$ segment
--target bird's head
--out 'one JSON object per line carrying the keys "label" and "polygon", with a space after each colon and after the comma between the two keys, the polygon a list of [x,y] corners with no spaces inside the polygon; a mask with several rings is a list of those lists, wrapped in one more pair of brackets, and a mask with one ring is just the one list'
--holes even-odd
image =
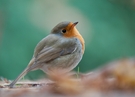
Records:
{"label": "bird's head", "polygon": [[53,34],[57,34],[67,37],[73,37],[74,36],[76,27],[75,26],[79,23],[77,22],[74,23],[65,21],[66,22],[61,22],[54,27],[51,32]]}
{"label": "bird's head", "polygon": [[75,37],[79,39],[82,45],[82,48],[84,51],[85,47],[84,40],[80,33],[79,32],[76,28],[76,25],[79,23],[77,22],[74,23],[65,21],[66,22],[61,22],[54,27],[51,32],[51,34],[56,34],[64,37],[67,38]]}

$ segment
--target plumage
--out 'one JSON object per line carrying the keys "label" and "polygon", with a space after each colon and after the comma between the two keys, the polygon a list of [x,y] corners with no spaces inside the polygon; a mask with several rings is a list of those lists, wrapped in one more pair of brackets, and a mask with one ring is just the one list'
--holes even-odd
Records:
{"label": "plumage", "polygon": [[35,48],[34,52],[33,57],[24,71],[19,75],[17,79],[12,82],[9,86],[9,87],[13,87],[16,82],[20,79],[26,74],[30,71],[34,70],[39,69],[43,70],[45,73],[49,74],[49,71],[55,69],[61,69],[66,72],[68,72],[75,68],[78,64],[82,58],[84,51],[85,47],[84,45],[84,41],[82,37],[78,31],[75,27],[75,25],[79,22],[74,23],[68,22],[62,22],[58,24],[52,29],[51,33],[40,41]]}

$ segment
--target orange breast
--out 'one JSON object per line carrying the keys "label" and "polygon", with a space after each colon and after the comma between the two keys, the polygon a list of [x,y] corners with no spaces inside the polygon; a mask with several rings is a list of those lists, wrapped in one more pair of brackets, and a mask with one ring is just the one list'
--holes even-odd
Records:
{"label": "orange breast", "polygon": [[71,23],[65,28],[67,31],[64,35],[64,37],[77,37],[80,41],[82,45],[82,53],[84,53],[85,49],[85,43],[83,38],[76,28],[77,27],[73,26],[73,23]]}

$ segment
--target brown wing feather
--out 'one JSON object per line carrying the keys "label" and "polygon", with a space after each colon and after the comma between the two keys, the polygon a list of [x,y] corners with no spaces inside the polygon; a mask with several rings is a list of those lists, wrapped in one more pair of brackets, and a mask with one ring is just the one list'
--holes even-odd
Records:
{"label": "brown wing feather", "polygon": [[[35,56],[35,61],[33,65],[34,66],[31,66],[32,69],[37,67],[37,64],[39,68],[39,64],[45,62],[43,63],[47,63],[55,59],[60,57],[61,56],[62,56],[73,53],[75,51],[77,43],[76,44],[77,39],[76,38],[72,38],[68,39],[64,38],[64,39],[60,36],[55,35],[55,39],[54,37],[53,39],[54,35],[50,35],[48,36],[43,40],[41,40],[41,41],[37,46],[40,44],[44,44],[44,47],[38,46],[41,48],[35,47],[39,49],[35,49],[34,58]],[[48,38],[52,40],[50,41],[48,41]]]}

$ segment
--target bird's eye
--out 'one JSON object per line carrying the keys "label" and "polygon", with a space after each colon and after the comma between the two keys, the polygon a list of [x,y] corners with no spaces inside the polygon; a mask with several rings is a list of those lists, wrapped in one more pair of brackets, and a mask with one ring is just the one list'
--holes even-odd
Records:
{"label": "bird's eye", "polygon": [[65,33],[66,33],[66,29],[63,29],[62,32]]}

